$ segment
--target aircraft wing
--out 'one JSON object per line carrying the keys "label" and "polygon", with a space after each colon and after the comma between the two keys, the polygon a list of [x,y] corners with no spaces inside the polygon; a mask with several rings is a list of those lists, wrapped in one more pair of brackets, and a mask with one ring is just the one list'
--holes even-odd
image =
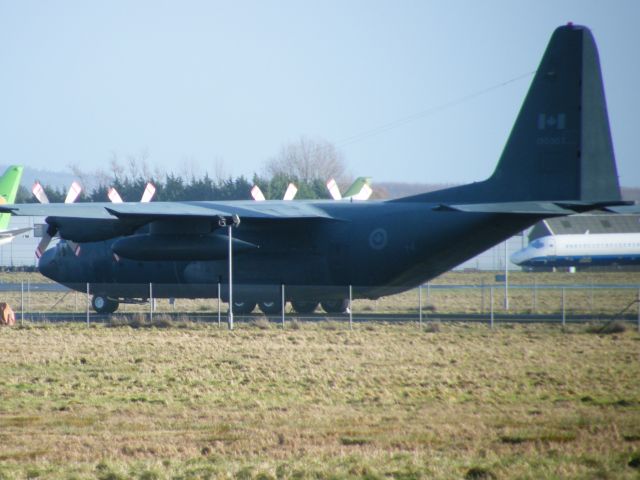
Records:
{"label": "aircraft wing", "polygon": [[107,211],[115,217],[122,219],[141,219],[145,218],[151,221],[164,218],[195,217],[204,218],[216,218],[221,217],[228,218],[234,215],[240,217],[241,221],[248,220],[269,220],[304,219],[325,219],[330,220],[335,218],[322,210],[310,204],[302,202],[290,202],[284,203],[280,201],[272,202],[268,201],[258,202],[249,201],[219,202],[206,202],[157,202],[144,204],[134,203],[126,203],[115,205],[111,204],[106,207]]}
{"label": "aircraft wing", "polygon": [[303,202],[288,203],[264,201],[259,203],[239,201],[229,202],[178,202],[126,203],[116,204],[103,202],[70,204],[16,204],[0,205],[0,212],[5,212],[20,216],[38,216],[81,219],[112,219],[116,218],[145,219],[151,221],[158,218],[179,217],[197,217],[210,218],[222,216],[226,217],[237,215],[242,219],[285,219],[316,218],[333,219],[325,211]]}
{"label": "aircraft wing", "polygon": [[74,203],[70,204],[58,203],[29,203],[27,204],[10,204],[0,205],[0,212],[10,213],[17,216],[43,216],[48,217],[53,216],[63,218],[108,219],[113,218],[105,209],[105,207],[111,206],[111,203]]}
{"label": "aircraft wing", "polygon": [[292,220],[338,220],[322,210],[308,203],[272,201],[257,202],[247,201],[221,202],[206,202],[161,202],[137,203],[25,204],[0,205],[0,212],[6,212],[21,216],[45,216],[48,225],[47,234],[51,237],[58,234],[61,238],[78,242],[88,242],[105,240],[119,236],[133,234],[139,227],[158,220],[166,221],[170,229],[173,221],[176,232],[180,232],[183,227],[183,220],[213,222],[220,226],[240,220],[242,222],[276,222]]}
{"label": "aircraft wing", "polygon": [[33,229],[32,227],[27,227],[25,228],[14,229],[8,230],[0,230],[0,238],[4,238],[8,237],[12,238],[23,233],[30,231],[34,230]]}
{"label": "aircraft wing", "polygon": [[466,204],[441,204],[435,207],[434,210],[445,211],[454,211],[476,213],[509,214],[543,216],[564,216],[593,210],[602,209],[611,210],[615,209],[626,208],[618,205],[627,205],[628,202],[593,202],[571,201],[523,201],[519,202],[509,202]]}

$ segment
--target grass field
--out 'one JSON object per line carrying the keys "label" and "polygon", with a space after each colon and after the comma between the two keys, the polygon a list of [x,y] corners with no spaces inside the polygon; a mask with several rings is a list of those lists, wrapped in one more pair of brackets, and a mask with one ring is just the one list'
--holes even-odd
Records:
{"label": "grass field", "polygon": [[163,328],[141,328],[69,325],[0,328],[0,478],[186,479],[191,478],[470,478],[638,478],[640,470],[640,336],[629,324],[626,332],[607,335],[588,334],[583,324],[563,331],[556,325],[502,325],[492,331],[483,325],[449,324],[405,325],[357,324],[352,332],[343,323],[288,324],[285,330],[261,320],[251,324],[240,324],[234,332],[208,325],[185,323]]}

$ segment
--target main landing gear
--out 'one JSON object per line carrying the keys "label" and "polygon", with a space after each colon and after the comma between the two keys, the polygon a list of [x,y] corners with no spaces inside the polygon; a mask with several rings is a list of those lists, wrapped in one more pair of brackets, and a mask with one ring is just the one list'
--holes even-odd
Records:
{"label": "main landing gear", "polygon": [[[342,314],[346,313],[349,305],[349,299],[331,299],[320,302],[312,300],[291,300],[291,304],[295,312],[299,314],[311,314],[315,312],[320,304],[326,313],[333,314]],[[240,315],[252,313],[257,304],[260,311],[266,315],[277,315],[282,313],[282,303],[280,299],[276,300],[265,300],[257,302],[254,300],[234,299],[233,306],[233,312]]]}
{"label": "main landing gear", "polygon": [[[291,300],[291,304],[295,312],[299,314],[311,314],[315,312],[320,304],[325,312],[331,314],[341,314],[346,313],[349,303],[348,299],[332,299],[330,300],[324,300],[320,302],[312,300]],[[251,314],[257,305],[261,312],[267,315],[279,315],[282,311],[282,304],[280,299],[276,300],[264,300],[258,302],[254,300],[239,299],[233,301],[233,312],[242,315]],[[119,301],[102,294],[97,294],[92,297],[92,306],[95,311],[100,314],[110,314],[115,312],[119,306]]]}
{"label": "main landing gear", "polygon": [[92,296],[92,306],[95,311],[100,314],[109,314],[113,313],[117,310],[119,306],[119,302],[108,297],[100,294]]}

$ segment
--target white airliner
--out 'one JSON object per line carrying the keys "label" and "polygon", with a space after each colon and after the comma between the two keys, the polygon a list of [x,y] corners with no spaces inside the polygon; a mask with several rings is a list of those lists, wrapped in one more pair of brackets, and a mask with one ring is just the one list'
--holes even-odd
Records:
{"label": "white airliner", "polygon": [[577,234],[555,235],[541,237],[531,242],[527,247],[516,252],[511,257],[511,261],[519,266],[530,267],[569,267],[592,266],[629,265],[640,264],[640,233],[588,234]]}

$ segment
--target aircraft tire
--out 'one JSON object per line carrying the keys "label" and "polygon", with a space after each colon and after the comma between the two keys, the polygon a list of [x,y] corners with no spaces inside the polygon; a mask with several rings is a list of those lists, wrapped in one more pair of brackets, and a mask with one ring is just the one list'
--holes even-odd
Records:
{"label": "aircraft tire", "polygon": [[113,313],[117,310],[119,306],[119,302],[111,299],[103,295],[94,295],[92,298],[92,306],[95,311],[100,314],[108,314]]}
{"label": "aircraft tire", "polygon": [[340,299],[336,300],[325,300],[320,303],[324,311],[327,313],[339,314],[346,313],[349,303],[349,299]]}
{"label": "aircraft tire", "polygon": [[291,303],[292,306],[295,311],[300,314],[308,314],[313,313],[317,308],[320,302],[315,301],[297,300],[299,301],[292,300]]}
{"label": "aircraft tire", "polygon": [[273,300],[271,301],[262,301],[258,303],[258,307],[264,314],[268,315],[272,315],[277,314],[282,312],[282,304],[280,300]]}
{"label": "aircraft tire", "polygon": [[233,312],[239,314],[247,314],[251,313],[254,309],[256,305],[256,301],[244,300],[233,300]]}

